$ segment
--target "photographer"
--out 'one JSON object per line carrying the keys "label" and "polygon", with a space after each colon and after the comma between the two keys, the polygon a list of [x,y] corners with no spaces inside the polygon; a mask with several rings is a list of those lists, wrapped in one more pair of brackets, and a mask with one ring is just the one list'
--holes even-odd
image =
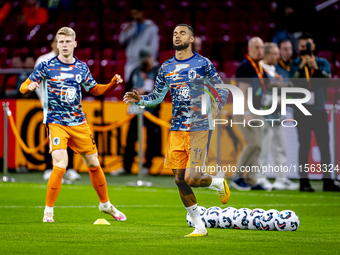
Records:
{"label": "photographer", "polygon": [[[330,65],[326,59],[314,56],[315,45],[312,34],[304,33],[299,39],[300,57],[294,60],[290,66],[290,78],[301,78],[299,79],[295,79],[294,84],[295,87],[301,87],[307,89],[311,92],[311,100],[304,105],[311,115],[305,115],[299,110],[295,108],[294,117],[298,123],[297,128],[300,147],[299,148],[299,165],[303,166],[308,165],[308,161],[311,139],[311,132],[314,131],[315,137],[321,153],[321,164],[330,164],[330,152],[328,126],[328,117],[325,109],[326,95],[326,88],[329,83],[328,77],[329,79],[331,76],[331,72]],[[323,173],[323,191],[340,191],[340,187],[331,179],[331,174],[328,168],[328,171]],[[305,172],[303,168],[300,172],[300,191],[314,192],[314,190],[311,186],[308,177],[308,172]]]}

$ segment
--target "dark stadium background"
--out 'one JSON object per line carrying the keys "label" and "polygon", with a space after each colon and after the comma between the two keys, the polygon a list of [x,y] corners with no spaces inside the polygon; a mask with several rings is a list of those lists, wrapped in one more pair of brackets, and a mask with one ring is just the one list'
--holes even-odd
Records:
{"label": "dark stadium background", "polygon": [[[340,10],[338,2],[318,12],[315,10],[315,6],[325,1],[310,1],[237,0],[183,1],[171,0],[159,1],[143,0],[146,7],[145,17],[152,20],[158,25],[160,38],[159,63],[163,62],[173,54],[172,45],[172,32],[177,23],[189,23],[195,30],[196,35],[201,37],[203,41],[202,55],[211,59],[219,71],[225,73],[226,77],[233,77],[237,67],[247,50],[247,40],[253,36],[259,36],[265,41],[271,41],[276,32],[286,28],[292,32],[307,31],[314,35],[317,46],[317,55],[327,58],[331,64],[333,77],[338,77],[340,73],[340,59],[339,48],[340,30],[336,29],[340,24]],[[99,1],[82,0],[66,1],[60,0],[57,9],[49,10],[49,19],[47,24],[30,27],[20,21],[26,0],[18,1],[0,1],[1,6],[6,2],[10,2],[12,6],[9,14],[0,27],[0,68],[11,68],[11,56],[32,53],[37,57],[50,51],[50,40],[59,28],[63,26],[71,26],[76,32],[78,45],[75,54],[79,59],[86,62],[90,68],[95,79],[99,82],[107,82],[116,73],[123,75],[124,71],[125,55],[124,46],[118,44],[118,36],[121,30],[121,24],[129,20],[129,8],[131,1],[120,0],[116,1],[103,0]],[[288,20],[284,16],[286,6],[291,6],[294,10],[294,16]],[[121,88],[108,95],[121,100],[123,93],[123,89]],[[39,6],[47,8],[50,1],[41,0]],[[334,97],[335,88],[330,88],[330,92]],[[0,79],[0,83],[4,82],[3,74]]]}

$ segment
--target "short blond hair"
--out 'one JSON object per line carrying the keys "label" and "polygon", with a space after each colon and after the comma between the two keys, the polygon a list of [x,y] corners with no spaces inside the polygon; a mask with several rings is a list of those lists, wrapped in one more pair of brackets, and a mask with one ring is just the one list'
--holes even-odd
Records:
{"label": "short blond hair", "polygon": [[272,42],[267,42],[265,43],[264,44],[264,55],[270,54],[270,50],[275,47],[278,47],[276,43]]}
{"label": "short blond hair", "polygon": [[72,28],[68,27],[63,27],[59,29],[56,35],[57,40],[58,40],[58,36],[61,35],[69,36],[73,36],[75,40],[76,36],[75,32]]}

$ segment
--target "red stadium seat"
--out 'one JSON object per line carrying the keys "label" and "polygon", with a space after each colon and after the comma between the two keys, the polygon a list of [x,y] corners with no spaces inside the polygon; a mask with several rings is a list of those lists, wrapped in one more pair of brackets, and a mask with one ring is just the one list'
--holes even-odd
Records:
{"label": "red stadium seat", "polygon": [[317,53],[317,57],[326,58],[331,64],[332,60],[332,51],[328,50],[323,50],[325,51],[319,51],[321,52]]}
{"label": "red stadium seat", "polygon": [[236,44],[231,40],[227,41],[226,41],[222,43],[221,42],[220,50],[220,54],[222,62],[229,61],[234,59],[235,52],[235,48]]}
{"label": "red stadium seat", "polygon": [[202,50],[201,55],[206,56],[210,56],[212,55],[213,47],[214,45],[212,40],[207,39],[203,38],[206,40],[202,40]]}
{"label": "red stadium seat", "polygon": [[224,72],[226,73],[227,77],[233,77],[236,73],[236,71],[240,64],[240,62],[234,60],[232,61],[226,61],[224,64]]}
{"label": "red stadium seat", "polygon": [[336,60],[335,63],[334,67],[333,65],[332,77],[336,78],[340,78],[340,64],[338,60]]}
{"label": "red stadium seat", "polygon": [[59,29],[60,28],[66,26],[70,26],[70,23],[74,21],[75,15],[75,13],[70,11],[63,11],[59,13],[57,19],[55,23],[55,27]]}
{"label": "red stadium seat", "polygon": [[34,54],[36,58],[40,57],[40,56],[49,52],[50,52],[50,49],[46,47],[41,47],[43,48],[37,48],[34,50]]}
{"label": "red stadium seat", "polygon": [[265,10],[263,10],[253,11],[250,17],[249,24],[252,24],[267,23],[272,21],[272,16],[270,12]]}
{"label": "red stadium seat", "polygon": [[124,49],[122,50],[117,51],[116,56],[116,60],[121,60],[126,61],[126,54]]}
{"label": "red stadium seat", "polygon": [[90,10],[86,8],[82,10],[78,13],[77,19],[77,23],[80,22],[85,22],[87,23],[99,21],[98,20],[97,14],[93,11]]}
{"label": "red stadium seat", "polygon": [[115,42],[115,43],[117,42],[119,33],[118,34],[120,24],[114,23],[104,22],[103,25],[104,36],[104,40],[106,44],[107,47],[113,47],[112,43]]}
{"label": "red stadium seat", "polygon": [[75,51],[75,56],[79,59],[83,61],[84,60],[91,59],[91,57],[92,49],[90,48],[83,48],[85,49],[76,48]]}
{"label": "red stadium seat", "polygon": [[217,71],[219,71],[220,65],[220,63],[216,60],[211,60],[212,63],[216,70]]}
{"label": "red stadium seat", "polygon": [[103,58],[106,59],[112,60],[113,58],[113,54],[114,52],[112,48],[106,48],[103,52]]}
{"label": "red stadium seat", "polygon": [[229,26],[228,36],[230,36],[230,38],[234,38],[236,42],[240,42],[243,43],[248,41],[247,35],[248,36],[249,25],[248,25],[245,23],[231,23]]}
{"label": "red stadium seat", "polygon": [[112,67],[112,75],[113,73],[112,77],[111,77],[112,79],[113,75],[118,74],[122,77],[124,77],[124,69],[126,61],[124,60],[116,60]]}
{"label": "red stadium seat", "polygon": [[167,60],[173,56],[174,56],[175,52],[175,50],[166,50],[168,51],[164,51],[160,52],[159,56],[159,60],[160,64],[162,64]]}
{"label": "red stadium seat", "polygon": [[228,16],[228,23],[246,23],[248,21],[249,17],[249,12],[247,12],[243,10],[237,9],[233,9]]}
{"label": "red stadium seat", "polygon": [[328,63],[330,64],[331,74],[333,74],[335,70],[335,66],[332,62]]}
{"label": "red stadium seat", "polygon": [[113,67],[115,62],[114,60],[106,59],[105,59],[100,61],[100,67],[102,70],[104,77],[104,81],[102,81],[106,83],[111,80],[114,75],[113,72]]}
{"label": "red stadium seat", "polygon": [[100,79],[100,65],[99,60],[95,60],[91,59],[90,60],[84,61],[89,67],[93,78],[99,83],[101,82]]}
{"label": "red stadium seat", "polygon": [[8,53],[8,49],[5,47],[1,47],[0,50],[0,68],[2,68],[6,67],[6,61]]}

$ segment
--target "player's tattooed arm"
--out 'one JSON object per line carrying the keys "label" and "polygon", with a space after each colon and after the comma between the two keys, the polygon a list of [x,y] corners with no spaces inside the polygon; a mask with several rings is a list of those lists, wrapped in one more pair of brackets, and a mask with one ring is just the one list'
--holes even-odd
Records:
{"label": "player's tattooed arm", "polygon": [[39,88],[39,84],[37,82],[33,82],[28,78],[29,79],[25,79],[27,80],[21,84],[20,91],[23,94],[28,94],[34,91]]}

